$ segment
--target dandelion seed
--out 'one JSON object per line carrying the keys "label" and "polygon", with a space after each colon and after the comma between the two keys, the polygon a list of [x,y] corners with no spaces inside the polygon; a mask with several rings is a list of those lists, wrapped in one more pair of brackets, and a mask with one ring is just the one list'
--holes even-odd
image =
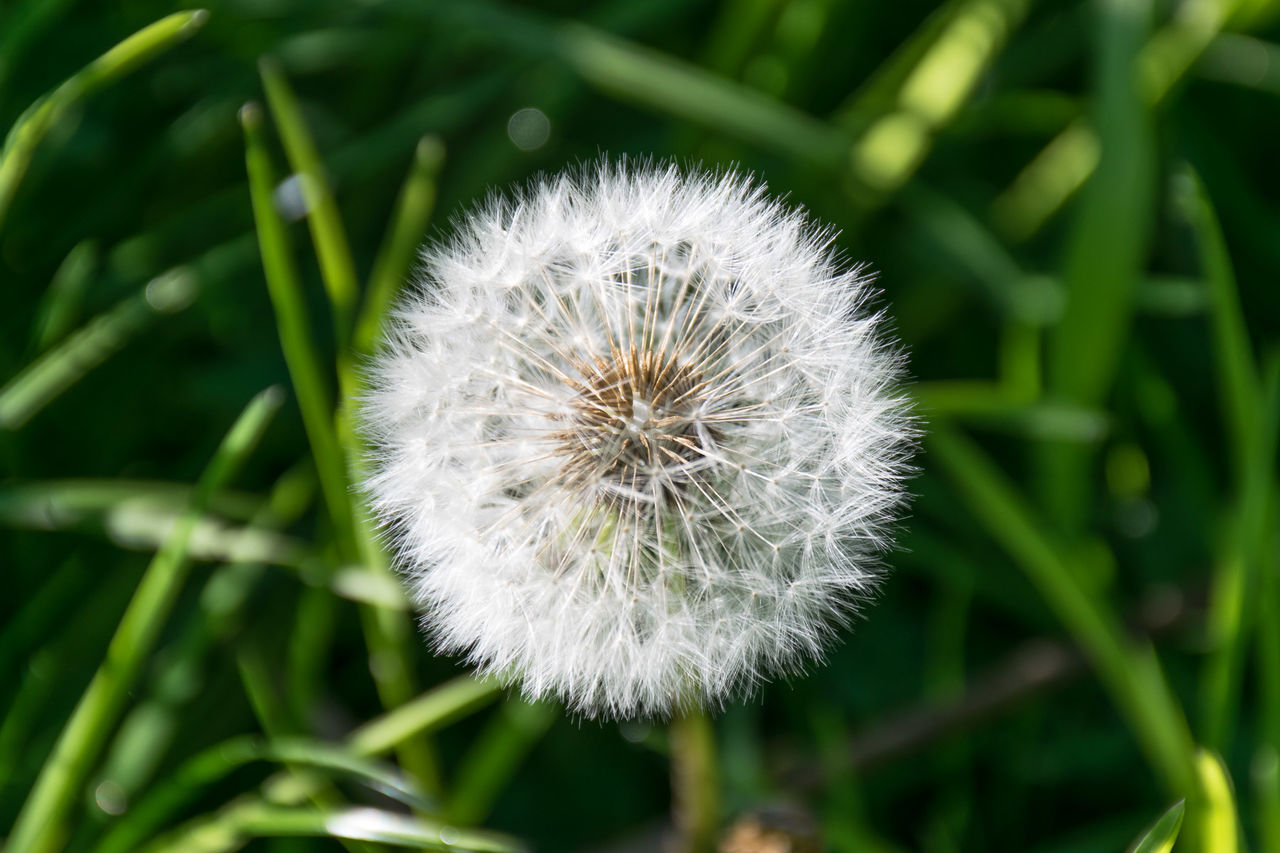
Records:
{"label": "dandelion seed", "polygon": [[622,164],[546,180],[515,200],[496,200],[461,223],[453,243],[426,251],[423,281],[401,305],[373,373],[364,422],[379,451],[368,486],[377,512],[391,529],[409,584],[440,647],[467,655],[482,671],[518,682],[528,697],[555,696],[587,715],[661,714],[692,704],[716,704],[765,678],[794,671],[818,655],[874,586],[887,528],[899,505],[912,437],[905,402],[893,391],[901,361],[864,308],[868,279],[833,256],[830,232],[765,196],[764,187],[738,175],[709,176]]}

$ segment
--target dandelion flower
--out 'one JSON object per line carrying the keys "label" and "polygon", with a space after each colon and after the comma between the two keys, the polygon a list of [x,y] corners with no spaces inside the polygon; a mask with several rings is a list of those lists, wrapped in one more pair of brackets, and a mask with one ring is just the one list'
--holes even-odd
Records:
{"label": "dandelion flower", "polygon": [[791,672],[818,655],[873,587],[888,525],[900,503],[912,434],[903,398],[893,391],[901,361],[864,308],[869,280],[833,255],[831,232],[766,196],[763,186],[735,173],[713,176],[623,163],[544,180],[514,200],[495,200],[460,223],[452,243],[426,250],[422,280],[401,305],[375,364],[363,418],[378,452],[368,485],[377,514],[389,525],[413,594],[439,647],[464,654],[483,671],[518,683],[529,697],[555,696],[585,715],[661,714],[696,704],[716,704],[765,678]]}

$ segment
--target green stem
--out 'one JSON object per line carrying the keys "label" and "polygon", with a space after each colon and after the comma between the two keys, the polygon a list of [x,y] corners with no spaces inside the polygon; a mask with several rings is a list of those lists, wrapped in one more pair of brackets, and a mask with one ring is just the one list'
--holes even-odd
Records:
{"label": "green stem", "polygon": [[682,853],[710,853],[715,847],[719,818],[719,797],[714,730],[710,721],[702,710],[690,709],[673,719],[670,727],[671,753],[672,816],[678,834],[677,849]]}

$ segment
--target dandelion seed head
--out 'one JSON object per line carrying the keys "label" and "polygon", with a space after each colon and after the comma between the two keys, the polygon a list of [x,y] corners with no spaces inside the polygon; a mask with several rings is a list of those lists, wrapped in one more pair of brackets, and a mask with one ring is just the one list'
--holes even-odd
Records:
{"label": "dandelion seed head", "polygon": [[443,650],[464,654],[484,672],[512,680],[531,698],[554,696],[585,715],[663,714],[683,705],[718,703],[766,678],[792,672],[817,656],[874,587],[908,468],[912,431],[905,401],[896,391],[901,359],[866,306],[869,278],[834,255],[831,235],[799,211],[767,198],[763,185],[737,174],[708,175],[623,163],[546,179],[513,199],[495,199],[460,223],[452,242],[426,250],[421,280],[401,304],[373,369],[363,420],[378,452],[367,486],[430,631]]}

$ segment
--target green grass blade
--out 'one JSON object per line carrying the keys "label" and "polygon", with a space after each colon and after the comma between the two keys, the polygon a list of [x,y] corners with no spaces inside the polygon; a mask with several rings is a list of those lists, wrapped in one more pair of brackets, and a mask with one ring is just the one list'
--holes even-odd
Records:
{"label": "green grass blade", "polygon": [[243,737],[217,744],[189,759],[167,779],[152,788],[110,831],[96,847],[97,853],[128,853],[141,847],[169,819],[198,798],[200,794],[240,768],[255,762],[285,763],[289,766],[322,770],[348,777],[379,793],[414,808],[428,808],[423,795],[410,781],[390,766],[354,755],[340,746],[314,739],[286,737],[264,742],[256,738]]}
{"label": "green grass blade", "polygon": [[492,702],[501,690],[500,684],[490,679],[477,679],[470,676],[462,676],[430,690],[410,702],[391,710],[357,729],[349,740],[352,749],[362,755],[378,755],[386,752],[418,733],[431,732]]}
{"label": "green grass blade", "polygon": [[[1274,570],[1274,550],[1275,466],[1280,430],[1280,361],[1270,365],[1263,392],[1262,411],[1258,424],[1251,426],[1246,468],[1227,516],[1226,538],[1217,557],[1205,629],[1208,655],[1201,686],[1204,704],[1204,743],[1218,750],[1229,744],[1238,714],[1242,675],[1250,633],[1259,620],[1273,621],[1272,611],[1255,609],[1260,601],[1271,602],[1271,593],[1258,587],[1275,581],[1262,573]],[[1261,662],[1265,665],[1275,650],[1262,650]],[[1273,635],[1269,629],[1258,632],[1263,644]]]}
{"label": "green grass blade", "polygon": [[[336,416],[324,384],[319,358],[311,341],[301,285],[290,254],[285,227],[274,206],[272,192],[275,184],[261,131],[262,113],[255,104],[241,110],[252,199],[267,283],[275,309],[282,344],[320,476],[321,488],[337,533],[339,555],[345,562],[362,566],[375,575],[390,576],[380,549],[369,530],[350,488],[352,472],[360,454],[346,405],[339,405]],[[416,694],[409,659],[409,645],[416,637],[406,614],[389,609],[363,607],[360,614],[370,657],[370,668],[384,706],[396,707]],[[262,69],[288,147],[293,146],[294,167],[302,174],[321,167],[310,158],[314,153],[284,79],[267,62]],[[345,244],[333,207],[333,218],[318,213],[333,201],[326,188],[314,201],[313,232],[317,247],[330,246],[329,261],[322,250],[321,261],[344,271]],[[435,787],[437,773],[429,745],[420,738],[402,746],[401,759],[429,787]],[[339,340],[338,376],[344,399],[352,399],[355,391],[345,322],[347,337]],[[344,299],[345,290],[331,288],[331,298]],[[324,243],[332,237],[339,243]],[[336,280],[345,281],[345,271]]]}
{"label": "green grass blade", "polygon": [[1128,849],[1127,853],[1170,853],[1181,829],[1185,810],[1185,800],[1180,800],[1163,813]]}
{"label": "green grass blade", "polygon": [[[1049,343],[1047,366],[1048,392],[1059,401],[1087,407],[1101,406],[1110,390],[1134,310],[1136,286],[1144,265],[1154,217],[1155,157],[1150,119],[1138,91],[1134,63],[1150,18],[1149,0],[1109,0],[1101,5],[1101,21],[1097,123],[1104,153],[1079,210],[1069,244],[1064,276],[1067,305]],[[1083,523],[1088,503],[1089,453],[1077,445],[1047,443],[1040,454],[1042,489],[1053,515],[1077,530]]]}
{"label": "green grass blade", "polygon": [[264,58],[259,65],[268,104],[280,134],[290,165],[299,181],[307,209],[307,219],[333,315],[339,352],[346,353],[354,327],[358,296],[358,281],[347,238],[323,163],[303,117],[302,110],[286,78],[274,61]]}
{"label": "green grass blade", "polygon": [[312,326],[306,309],[301,282],[294,264],[284,223],[275,207],[273,196],[275,181],[262,133],[262,110],[251,103],[242,109],[240,116],[245,135],[246,159],[252,202],[265,278],[276,317],[280,340],[318,473],[322,493],[344,557],[354,562],[357,555],[347,472],[343,453],[334,428],[334,409],[325,377],[326,372],[311,337]]}
{"label": "green grass blade", "polygon": [[[1012,31],[1023,21],[1030,3],[1026,0],[969,0],[940,24],[938,33],[916,58],[897,91],[892,109],[869,125],[852,148],[850,164],[855,177],[879,196],[896,190],[914,174],[932,146],[935,133],[950,122],[968,100],[980,78],[1003,47]],[[925,27],[939,26],[930,20]]]}
{"label": "green grass blade", "polygon": [[73,328],[79,316],[86,292],[98,260],[98,249],[93,241],[81,241],[70,251],[55,273],[38,310],[32,333],[32,346],[37,351],[43,351],[62,338]]}
{"label": "green grass blade", "polygon": [[279,388],[270,388],[253,399],[233,425],[202,475],[190,505],[163,548],[150,563],[107,648],[105,660],[79,702],[23,806],[8,841],[7,849],[16,853],[46,853],[59,848],[65,841],[67,816],[126,701],[131,688],[150,653],[181,588],[188,567],[187,548],[192,530],[214,495],[232,479],[256,445],[279,406],[282,396]]}
{"label": "green grass blade", "polygon": [[375,842],[392,846],[431,850],[472,851],[479,853],[521,853],[525,848],[516,840],[498,833],[458,828],[415,817],[368,807],[305,809],[253,804],[238,807],[144,848],[147,853],[198,853],[239,848],[253,838],[282,837],[318,837]]}
{"label": "green grass blade", "polygon": [[1177,191],[1181,208],[1193,230],[1201,265],[1208,284],[1209,305],[1213,336],[1215,365],[1226,430],[1237,482],[1241,482],[1247,475],[1257,451],[1256,433],[1260,430],[1262,413],[1261,390],[1253,349],[1249,339],[1235,275],[1218,216],[1198,175],[1188,167],[1179,177]]}
{"label": "green grass blade", "polygon": [[121,348],[136,334],[158,316],[182,310],[190,304],[196,292],[196,280],[186,268],[177,268],[153,280],[136,294],[123,300],[110,310],[96,318],[36,359],[0,389],[0,430],[18,430],[46,406]]}
{"label": "green grass blade", "polygon": [[172,14],[146,27],[114,46],[28,109],[18,120],[10,132],[0,155],[0,227],[4,220],[22,179],[42,139],[68,109],[95,91],[124,76],[171,47],[190,37],[204,24],[208,16],[203,9]]}
{"label": "green grass blade", "polygon": [[1241,847],[1235,796],[1228,771],[1220,756],[1208,750],[1201,750],[1196,757],[1196,765],[1201,802],[1196,821],[1192,823],[1192,830],[1198,837],[1191,839],[1193,848],[1211,853],[1237,853]]}
{"label": "green grass blade", "polygon": [[1094,567],[1075,565],[1032,513],[1027,502],[974,444],[947,428],[935,427],[927,439],[927,448],[959,490],[966,503],[991,536],[1008,552],[1086,653],[1168,792],[1185,798],[1195,793],[1194,746],[1182,711],[1165,680],[1151,646],[1128,640],[1117,616],[1080,582],[1080,578],[1097,574]]}
{"label": "green grass blade", "polygon": [[444,160],[444,145],[436,136],[422,138],[415,151],[414,160],[403,188],[389,229],[374,264],[365,298],[355,331],[354,348],[357,353],[372,352],[386,315],[409,274],[415,254],[425,232],[436,202],[438,176]]}
{"label": "green grass blade", "polygon": [[[1030,239],[1086,183],[1100,163],[1101,142],[1090,121],[1080,119],[1061,132],[1018,174],[1011,186],[993,202],[992,215],[1004,234],[1015,242]],[[1136,58],[1142,98],[1148,110],[1158,108],[1233,15],[1248,10],[1237,0],[1208,0],[1180,7],[1179,12],[1149,39]]]}

